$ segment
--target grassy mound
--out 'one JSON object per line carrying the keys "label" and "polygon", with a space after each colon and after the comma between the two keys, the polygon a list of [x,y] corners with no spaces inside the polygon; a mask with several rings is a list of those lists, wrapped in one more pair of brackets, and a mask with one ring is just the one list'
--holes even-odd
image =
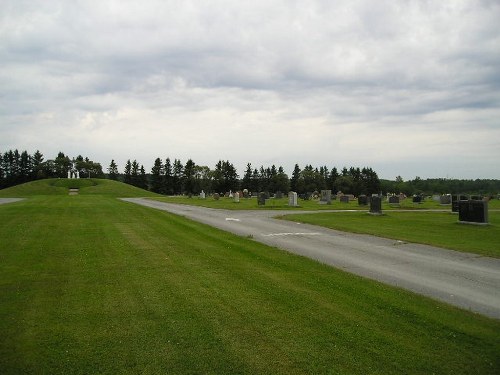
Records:
{"label": "grassy mound", "polygon": [[70,188],[79,188],[79,195],[103,195],[115,197],[140,197],[157,196],[157,194],[120,182],[106,179],[45,179],[30,182],[5,189],[0,190],[0,197],[26,197],[42,195],[68,195]]}

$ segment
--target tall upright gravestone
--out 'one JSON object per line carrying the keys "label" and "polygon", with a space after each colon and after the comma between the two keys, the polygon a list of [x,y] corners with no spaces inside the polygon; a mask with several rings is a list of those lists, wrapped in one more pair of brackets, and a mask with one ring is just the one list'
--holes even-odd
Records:
{"label": "tall upright gravestone", "polygon": [[332,194],[331,190],[321,190],[320,200],[320,204],[331,204]]}
{"label": "tall upright gravestone", "polygon": [[292,207],[297,207],[298,205],[297,193],[295,192],[289,192],[288,197],[288,205]]}
{"label": "tall upright gravestone", "polygon": [[370,200],[370,214],[379,215],[383,214],[382,213],[382,200],[380,196],[372,196]]}
{"label": "tall upright gravestone", "polygon": [[258,205],[265,205],[266,201],[266,200],[268,197],[267,193],[264,192],[260,192],[257,198],[258,202]]}

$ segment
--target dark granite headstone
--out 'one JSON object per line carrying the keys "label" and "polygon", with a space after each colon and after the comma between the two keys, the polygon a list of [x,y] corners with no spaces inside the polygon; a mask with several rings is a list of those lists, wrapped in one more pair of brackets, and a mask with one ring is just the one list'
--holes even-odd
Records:
{"label": "dark granite headstone", "polygon": [[340,202],[343,203],[349,203],[349,197],[345,195],[344,195],[340,197]]}
{"label": "dark granite headstone", "polygon": [[278,199],[282,199],[283,197],[283,193],[281,191],[277,191],[275,194],[275,198]]}
{"label": "dark granite headstone", "polygon": [[269,193],[265,192],[260,192],[257,198],[258,202],[258,205],[265,205],[266,201],[266,199],[269,199]]}
{"label": "dark granite headstone", "polygon": [[459,222],[466,223],[475,223],[488,224],[488,202],[481,200],[460,200],[458,204],[459,206]]}
{"label": "dark granite headstone", "polygon": [[400,203],[400,199],[399,196],[389,196],[388,199],[388,203],[391,204],[398,204]]}
{"label": "dark granite headstone", "polygon": [[370,200],[370,213],[375,214],[381,214],[382,212],[382,201],[381,197],[377,196],[372,196]]}
{"label": "dark granite headstone", "polygon": [[422,196],[418,195],[414,195],[412,199],[412,202],[415,203],[422,203]]}
{"label": "dark granite headstone", "polygon": [[468,199],[468,197],[464,195],[452,195],[452,212],[459,212],[459,201],[467,201]]}
{"label": "dark granite headstone", "polygon": [[368,197],[365,195],[362,195],[358,196],[358,205],[364,205],[364,206],[368,205]]}
{"label": "dark granite headstone", "polygon": [[213,196],[214,200],[219,200],[220,199],[220,195],[217,193],[216,192]]}

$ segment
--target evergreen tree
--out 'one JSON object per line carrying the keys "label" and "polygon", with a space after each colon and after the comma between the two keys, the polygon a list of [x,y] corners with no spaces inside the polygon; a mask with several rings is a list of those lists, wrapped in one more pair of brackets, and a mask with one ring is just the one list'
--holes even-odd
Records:
{"label": "evergreen tree", "polygon": [[332,191],[332,193],[335,194],[338,192],[338,189],[336,185],[336,180],[339,176],[337,169],[334,167],[333,167],[329,175],[327,182],[327,189],[333,190]]}
{"label": "evergreen tree", "polygon": [[132,162],[131,173],[131,184],[137,187],[138,187],[141,185],[140,176],[140,168],[138,163],[136,159]]}
{"label": "evergreen tree", "polygon": [[183,165],[180,160],[174,158],[173,169],[172,183],[173,189],[173,193],[176,194],[182,194],[182,192],[183,188],[182,183]]}
{"label": "evergreen tree", "polygon": [[167,157],[165,161],[164,168],[164,173],[163,186],[162,193],[169,195],[175,194],[174,193],[173,180],[173,171],[170,159]]}
{"label": "evergreen tree", "polygon": [[251,163],[247,163],[247,167],[243,178],[242,181],[242,188],[250,190],[252,189],[252,168]]}
{"label": "evergreen tree", "polygon": [[112,159],[108,168],[108,175],[109,179],[114,180],[118,180],[118,174],[119,176],[118,167],[116,163],[115,163],[114,159]]}
{"label": "evergreen tree", "polygon": [[298,164],[295,164],[294,170],[293,170],[291,179],[290,180],[290,189],[295,192],[298,192],[298,184],[300,177],[300,175],[301,171]]}
{"label": "evergreen tree", "polygon": [[132,165],[130,159],[128,159],[125,166],[124,173],[124,183],[131,184],[132,184]]}
{"label": "evergreen tree", "polygon": [[196,188],[195,183],[195,168],[196,166],[192,159],[189,159],[184,166],[183,175],[182,180],[183,178],[183,185],[185,193],[189,195],[196,193],[195,188]]}
{"label": "evergreen tree", "polygon": [[31,156],[26,151],[21,152],[19,169],[20,175],[19,182],[22,183],[28,182],[33,172],[32,169],[32,160]]}
{"label": "evergreen tree", "polygon": [[154,162],[151,172],[150,180],[151,190],[152,191],[156,193],[162,193],[163,189],[163,166],[162,162],[160,158],[157,158]]}
{"label": "evergreen tree", "polygon": [[144,166],[142,165],[141,164],[140,171],[140,172],[138,180],[138,185],[136,185],[142,189],[147,190],[148,190],[148,182],[147,177]]}
{"label": "evergreen tree", "polygon": [[261,191],[261,188],[259,171],[255,168],[252,174],[251,185],[250,192],[257,192]]}
{"label": "evergreen tree", "polygon": [[43,162],[44,158],[40,151],[38,149],[33,156],[32,159],[32,179],[41,179],[46,178],[46,175],[43,166]]}
{"label": "evergreen tree", "polygon": [[287,193],[290,189],[290,181],[288,177],[284,171],[283,167],[279,166],[277,173],[272,177],[273,183],[273,185],[276,191],[280,191],[284,193]]}

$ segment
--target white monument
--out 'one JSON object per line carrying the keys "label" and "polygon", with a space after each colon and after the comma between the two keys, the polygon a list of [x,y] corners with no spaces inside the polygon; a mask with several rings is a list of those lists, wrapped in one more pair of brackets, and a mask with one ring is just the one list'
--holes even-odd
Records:
{"label": "white monument", "polygon": [[296,207],[298,206],[297,193],[295,192],[289,192],[288,197],[288,205],[292,207]]}
{"label": "white monument", "polygon": [[235,192],[234,195],[234,201],[235,203],[239,203],[240,201],[240,197],[238,192]]}
{"label": "white monument", "polygon": [[200,199],[205,199],[206,197],[206,195],[204,191],[202,190],[199,196]]}

